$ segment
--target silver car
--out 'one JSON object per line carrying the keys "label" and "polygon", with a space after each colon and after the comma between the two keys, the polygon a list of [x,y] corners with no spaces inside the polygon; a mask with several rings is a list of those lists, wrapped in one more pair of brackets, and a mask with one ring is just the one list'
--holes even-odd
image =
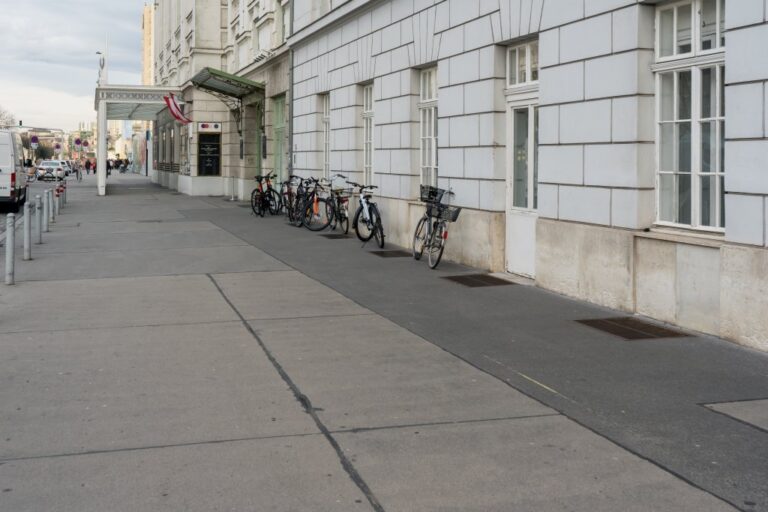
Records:
{"label": "silver car", "polygon": [[37,180],[62,180],[66,177],[69,167],[64,161],[56,160],[43,160],[37,167]]}

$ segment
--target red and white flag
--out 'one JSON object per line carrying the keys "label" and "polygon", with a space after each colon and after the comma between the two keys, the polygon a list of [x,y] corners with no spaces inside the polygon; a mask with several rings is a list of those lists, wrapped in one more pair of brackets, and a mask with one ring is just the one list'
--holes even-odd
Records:
{"label": "red and white flag", "polygon": [[188,124],[192,122],[189,118],[186,117],[183,112],[174,95],[171,92],[168,96],[164,96],[164,100],[170,112],[176,120],[183,124]]}

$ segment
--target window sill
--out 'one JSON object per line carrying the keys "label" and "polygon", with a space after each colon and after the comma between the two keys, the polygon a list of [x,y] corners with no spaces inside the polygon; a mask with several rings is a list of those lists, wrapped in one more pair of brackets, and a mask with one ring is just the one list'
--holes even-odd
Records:
{"label": "window sill", "polygon": [[650,229],[650,231],[642,231],[634,233],[637,238],[645,238],[679,243],[714,248],[719,248],[725,243],[724,234],[701,232],[696,232],[680,229],[656,226]]}

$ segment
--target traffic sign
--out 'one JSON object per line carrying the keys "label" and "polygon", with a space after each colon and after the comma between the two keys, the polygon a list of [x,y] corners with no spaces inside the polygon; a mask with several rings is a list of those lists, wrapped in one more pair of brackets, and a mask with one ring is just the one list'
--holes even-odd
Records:
{"label": "traffic sign", "polygon": [[60,143],[56,143],[54,146],[54,152],[57,154],[61,153],[61,145]]}
{"label": "traffic sign", "polygon": [[38,148],[39,144],[39,140],[38,136],[34,135],[30,138],[30,145],[33,150],[35,150]]}
{"label": "traffic sign", "polygon": [[80,138],[76,138],[74,142],[75,147],[77,151],[80,151],[82,143],[81,139]]}

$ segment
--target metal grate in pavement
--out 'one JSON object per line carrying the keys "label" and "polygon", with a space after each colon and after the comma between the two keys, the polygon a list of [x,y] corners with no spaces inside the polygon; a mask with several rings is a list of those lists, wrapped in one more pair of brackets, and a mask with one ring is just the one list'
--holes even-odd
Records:
{"label": "metal grate in pavement", "polygon": [[380,250],[378,251],[371,251],[371,254],[384,258],[408,257],[412,257],[412,253],[407,251],[399,250]]}
{"label": "metal grate in pavement", "polygon": [[153,219],[149,220],[138,220],[135,222],[140,223],[159,223],[163,222],[163,220],[157,219]]}
{"label": "metal grate in pavement", "polygon": [[352,238],[349,235],[345,234],[324,234],[320,236],[322,236],[325,238],[333,240],[344,239]]}
{"label": "metal grate in pavement", "polygon": [[444,279],[455,282],[467,287],[485,287],[492,286],[513,285],[513,282],[486,274],[463,274],[465,275],[448,276],[442,277]]}
{"label": "metal grate in pavement", "polygon": [[627,340],[654,339],[680,337],[690,336],[682,332],[663,327],[632,317],[616,317],[614,318],[576,320],[577,322],[613,335],[621,337]]}

